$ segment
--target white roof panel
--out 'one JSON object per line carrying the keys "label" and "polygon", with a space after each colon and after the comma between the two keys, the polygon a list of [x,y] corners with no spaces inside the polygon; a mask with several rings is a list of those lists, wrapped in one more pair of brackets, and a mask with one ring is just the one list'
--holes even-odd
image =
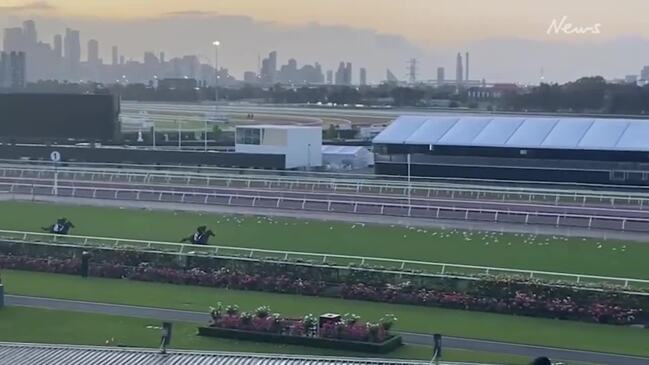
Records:
{"label": "white roof panel", "polygon": [[519,118],[497,118],[491,120],[487,125],[473,141],[476,145],[495,146],[503,146],[513,134],[521,125],[525,119]]}
{"label": "white roof panel", "polygon": [[595,121],[584,135],[579,144],[579,147],[586,149],[615,148],[620,138],[624,132],[629,126],[630,122],[626,120],[604,119],[600,119]]}
{"label": "white roof panel", "polygon": [[625,150],[649,150],[649,121],[639,123],[630,123],[628,127],[618,141],[617,148]]}
{"label": "white roof panel", "polygon": [[473,140],[477,137],[493,118],[479,118],[472,117],[468,118],[462,118],[455,123],[453,127],[444,134],[437,142],[437,144],[446,145],[469,145],[473,144]]}
{"label": "white roof panel", "polygon": [[446,134],[448,130],[454,126],[460,119],[459,117],[441,117],[427,120],[415,131],[407,138],[407,143],[416,144],[435,144],[440,138]]}
{"label": "white roof panel", "polygon": [[539,118],[537,119],[526,119],[507,141],[505,145],[513,147],[523,147],[539,145],[545,139],[555,126],[559,120],[554,118]]}
{"label": "white roof panel", "polygon": [[387,127],[374,139],[375,143],[380,143],[401,144],[406,143],[407,138],[413,134],[428,118],[427,117],[409,116],[401,117]]}
{"label": "white roof panel", "polygon": [[541,143],[539,147],[546,148],[577,148],[582,138],[595,121],[594,119],[579,119],[573,118],[571,119],[562,119],[557,124]]}
{"label": "white roof panel", "polygon": [[578,149],[634,151],[649,151],[649,120],[627,119],[555,118],[488,117],[408,116],[398,118],[374,139],[375,144],[457,145],[466,146],[554,149]]}

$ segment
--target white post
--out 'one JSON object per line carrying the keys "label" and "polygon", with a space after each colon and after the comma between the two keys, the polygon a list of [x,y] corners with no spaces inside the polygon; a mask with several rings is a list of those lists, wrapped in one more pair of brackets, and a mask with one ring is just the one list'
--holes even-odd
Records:
{"label": "white post", "polygon": [[408,203],[410,206],[411,202],[411,155],[409,152],[407,155],[407,168],[408,188]]}
{"label": "white post", "polygon": [[153,122],[152,127],[152,146],[154,150],[156,147],[156,137],[155,126],[155,122]]}
{"label": "white post", "polygon": [[209,121],[205,120],[204,129],[204,151],[207,152],[208,146],[208,122]]}
{"label": "white post", "polygon": [[307,147],[307,171],[310,171],[311,165],[311,157],[310,152],[311,146],[310,142]]}
{"label": "white post", "polygon": [[178,149],[181,150],[182,148],[182,134],[180,124],[179,120],[178,122],[177,120],[178,138]]}
{"label": "white post", "polygon": [[56,197],[58,194],[58,171],[57,164],[58,163],[54,162],[54,173],[53,192]]}

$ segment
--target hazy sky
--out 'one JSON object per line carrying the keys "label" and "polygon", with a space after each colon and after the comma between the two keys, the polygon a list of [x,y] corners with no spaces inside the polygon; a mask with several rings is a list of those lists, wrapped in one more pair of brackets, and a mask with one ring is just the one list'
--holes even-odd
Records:
{"label": "hazy sky", "polygon": [[[475,54],[475,76],[507,79],[506,69],[514,69],[511,79],[530,81],[538,77],[541,68],[545,68],[548,79],[560,80],[578,75],[581,69],[612,77],[637,72],[642,65],[649,64],[649,53],[637,48],[649,38],[649,0],[320,0],[0,0],[0,27],[17,25],[26,18],[36,18],[42,34],[48,37],[68,25],[82,30],[82,37],[97,37],[105,48],[102,53],[107,54],[108,44],[120,44],[129,57],[141,58],[142,50],[166,48],[169,54],[194,51],[210,55],[209,47],[199,46],[210,38],[224,39],[224,59],[238,65],[228,64],[236,73],[256,66],[257,56],[277,47],[284,63],[290,54],[307,63],[319,59],[333,64],[344,56],[349,56],[351,62],[367,64],[373,79],[384,77],[385,66],[397,69],[395,74],[402,75],[408,57],[420,57],[423,62],[422,74],[424,78],[433,76],[436,65],[447,66],[447,75],[451,76],[455,52],[469,48]],[[564,17],[577,26],[589,27],[599,22],[601,33],[588,35],[546,34],[552,20]],[[588,62],[598,52],[604,52],[597,66]],[[304,36],[305,31],[322,47],[313,47]],[[550,55],[543,53],[542,49],[565,52],[570,54]],[[607,49],[633,53],[611,55]],[[531,50],[539,56],[535,59],[526,58]],[[192,39],[174,39],[175,33]],[[337,54],[328,58],[323,49]],[[245,48],[232,43],[246,43]],[[369,56],[369,52],[386,52]],[[371,41],[377,44],[363,45]]]}
{"label": "hazy sky", "polygon": [[515,36],[538,39],[547,37],[546,30],[552,19],[566,15],[576,23],[585,24],[602,23],[604,36],[610,37],[618,35],[638,34],[649,35],[649,1],[645,0],[423,0],[181,0],[53,0],[45,1],[23,0],[1,0],[0,4],[6,8],[34,7],[41,8],[40,12],[61,16],[88,16],[104,18],[136,18],[165,16],[171,13],[194,12],[212,12],[225,15],[245,15],[260,20],[289,24],[301,24],[312,22],[330,25],[342,25],[372,29],[382,32],[399,34],[420,44],[456,42],[490,37]]}

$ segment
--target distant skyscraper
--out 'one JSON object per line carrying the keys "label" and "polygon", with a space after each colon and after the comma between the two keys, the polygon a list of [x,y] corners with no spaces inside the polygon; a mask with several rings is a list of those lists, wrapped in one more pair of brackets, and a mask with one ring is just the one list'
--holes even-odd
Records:
{"label": "distant skyscraper", "polygon": [[125,63],[125,57],[126,56],[123,55],[119,56],[119,63],[120,65],[124,65]]}
{"label": "distant skyscraper", "polygon": [[97,40],[93,39],[89,40],[87,45],[88,49],[87,60],[89,64],[91,64],[96,65],[100,63],[99,56],[99,44]]}
{"label": "distant skyscraper", "polygon": [[645,81],[649,81],[649,66],[644,66],[641,71],[640,74],[640,80]]}
{"label": "distant skyscraper", "polygon": [[326,83],[330,85],[333,84],[333,72],[332,70],[328,70],[326,74]]}
{"label": "distant skyscraper", "polygon": [[469,52],[466,52],[465,55],[466,70],[465,75],[465,80],[468,82],[470,79],[470,75],[469,73],[470,69],[470,65]]}
{"label": "distant skyscraper", "polygon": [[73,30],[68,28],[66,31],[64,41],[64,54],[67,64],[68,76],[74,79],[78,78],[80,73],[80,69],[79,69],[81,58],[81,52],[80,35],[79,31]]}
{"label": "distant skyscraper", "polygon": [[19,89],[24,87],[26,83],[26,56],[25,52],[0,52],[0,88],[11,89]]}
{"label": "distant skyscraper", "polygon": [[37,36],[36,26],[34,21],[32,20],[28,20],[23,22],[23,33],[25,40],[25,42],[29,45],[36,45],[38,37]]}
{"label": "distant skyscraper", "polygon": [[437,70],[437,84],[440,85],[444,84],[445,82],[445,71],[444,67],[438,67]]}
{"label": "distant skyscraper", "polygon": [[112,49],[112,65],[117,65],[119,61],[118,47],[117,46],[113,46]]}
{"label": "distant skyscraper", "polygon": [[18,51],[25,51],[25,41],[23,33],[23,29],[18,27],[14,28],[7,28],[4,30],[3,49],[5,52]]}
{"label": "distant skyscraper", "polygon": [[263,59],[261,68],[260,73],[260,78],[262,83],[268,84],[272,84],[276,82],[277,70],[277,51],[273,51],[269,53],[268,57]]}
{"label": "distant skyscraper", "polygon": [[54,36],[54,52],[56,57],[58,58],[62,58],[63,56],[63,48],[62,35],[58,34]]}
{"label": "distant skyscraper", "polygon": [[344,82],[345,85],[351,85],[352,83],[352,63],[348,62],[345,67]]}
{"label": "distant skyscraper", "polygon": [[366,68],[360,68],[359,75],[360,80],[359,83],[362,87],[363,86],[367,85],[367,72]]}
{"label": "distant skyscraper", "polygon": [[165,62],[165,52],[160,52],[160,56],[159,59],[161,64],[164,64]]}
{"label": "distant skyscraper", "polygon": [[389,68],[386,71],[386,79],[387,83],[392,83],[390,84],[398,83],[399,81],[398,79]]}
{"label": "distant skyscraper", "polygon": [[251,71],[247,71],[245,72],[244,73],[244,82],[248,84],[255,84],[259,81],[258,80],[256,72]]}
{"label": "distant skyscraper", "polygon": [[461,86],[463,83],[463,78],[464,70],[462,61],[462,57],[461,53],[457,53],[456,68],[456,82],[457,86]]}

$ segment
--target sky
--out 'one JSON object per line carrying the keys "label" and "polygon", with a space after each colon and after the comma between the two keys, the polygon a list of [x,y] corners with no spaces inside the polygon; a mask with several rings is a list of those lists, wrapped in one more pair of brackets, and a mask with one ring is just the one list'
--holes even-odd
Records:
{"label": "sky", "polygon": [[[127,56],[136,59],[146,50],[165,50],[169,54],[198,53],[210,59],[209,38],[223,40],[224,64],[236,74],[256,67],[258,55],[277,48],[284,63],[291,55],[304,62],[322,61],[326,68],[331,68],[344,59],[368,68],[370,79],[381,79],[389,66],[398,77],[405,73],[406,61],[413,56],[421,60],[420,78],[433,78],[437,66],[445,66],[447,75],[453,75],[455,54],[459,51],[471,50],[473,76],[496,81],[521,81],[532,82],[540,77],[541,69],[547,79],[561,81],[576,77],[585,72],[596,73],[611,77],[622,77],[626,74],[637,73],[645,63],[649,64],[649,51],[643,50],[649,37],[649,0],[442,0],[76,0],[0,0],[0,27],[14,26],[29,18],[37,19],[41,36],[47,40],[68,26],[80,29],[84,39],[97,38],[103,46],[103,54],[108,54],[109,45],[118,44]],[[576,34],[562,31],[548,34],[549,25],[564,18],[574,27],[591,28],[598,24],[598,33]]]}

